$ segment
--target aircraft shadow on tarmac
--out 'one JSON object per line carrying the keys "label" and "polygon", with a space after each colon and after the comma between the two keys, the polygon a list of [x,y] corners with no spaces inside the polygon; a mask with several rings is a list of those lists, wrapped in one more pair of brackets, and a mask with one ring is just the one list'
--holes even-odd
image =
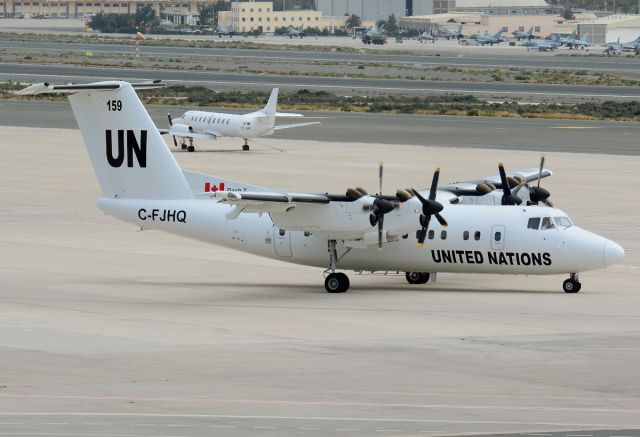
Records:
{"label": "aircraft shadow on tarmac", "polygon": [[[268,283],[263,284],[250,282],[226,281],[219,281],[212,278],[211,282],[151,281],[128,281],[122,280],[104,281],[110,283],[116,282],[123,283],[134,283],[142,285],[150,285],[156,287],[167,287],[185,289],[191,288],[196,289],[205,288],[236,287],[247,289],[260,290],[293,291],[297,293],[303,292],[307,294],[327,294],[321,284],[284,283],[280,284]],[[410,292],[428,293],[433,292],[496,294],[565,294],[555,290],[514,289],[463,288],[459,287],[452,288],[444,286],[431,285],[420,288],[413,285],[400,283],[396,284],[378,284],[356,285],[350,290],[350,294],[365,294],[369,292],[377,294],[390,291],[395,293]]]}

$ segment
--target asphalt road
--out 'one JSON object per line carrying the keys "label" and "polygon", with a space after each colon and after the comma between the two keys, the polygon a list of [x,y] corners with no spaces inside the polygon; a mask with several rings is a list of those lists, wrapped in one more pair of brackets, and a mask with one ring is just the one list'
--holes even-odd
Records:
{"label": "asphalt road", "polygon": [[[640,125],[636,123],[593,121],[581,121],[471,117],[426,116],[410,115],[326,112],[304,112],[307,119],[320,121],[322,125],[279,131],[272,137],[285,140],[312,140],[334,142],[351,142],[437,146],[456,148],[473,148],[538,151],[547,152],[557,151],[581,153],[602,153],[624,155],[640,155],[640,144],[634,139],[640,137]],[[31,101],[3,101],[0,107],[0,125],[13,126],[59,128],[75,128],[76,124],[67,102]],[[147,108],[158,127],[167,127],[166,113],[170,112],[175,116],[189,108],[184,107],[151,105]],[[199,147],[216,149],[215,142],[200,142]],[[254,147],[259,147],[261,143],[260,138],[254,142]],[[240,112],[236,110],[225,110],[229,112]]]}
{"label": "asphalt road", "polygon": [[250,87],[264,89],[275,87],[291,90],[305,89],[324,90],[340,93],[377,92],[403,94],[432,93],[449,93],[481,96],[486,97],[545,101],[602,99],[627,100],[640,100],[640,87],[530,84],[525,83],[428,81],[392,79],[367,79],[339,77],[313,77],[242,73],[223,73],[200,71],[186,71],[155,69],[133,69],[94,67],[82,67],[71,65],[58,65],[18,64],[5,63],[0,65],[0,79],[7,80],[48,81],[81,81],[115,79],[132,80],[160,79],[168,83],[195,84],[213,88],[228,87],[235,89],[242,87]]}
{"label": "asphalt road", "polygon": [[[469,67],[526,68],[581,69],[615,71],[621,73],[637,74],[640,67],[640,58],[614,57],[593,57],[530,53],[532,54],[507,52],[500,54],[495,51],[478,53],[459,53],[443,47],[441,51],[431,51],[426,53],[406,54],[385,53],[387,54],[296,50],[212,48],[188,47],[169,47],[147,46],[142,43],[141,53],[178,57],[187,56],[220,57],[232,59],[291,61],[324,61],[377,62],[411,64],[464,66]],[[67,51],[81,53],[90,50],[96,53],[132,53],[133,46],[121,44],[100,44],[31,42],[3,41],[3,48],[25,51]]]}

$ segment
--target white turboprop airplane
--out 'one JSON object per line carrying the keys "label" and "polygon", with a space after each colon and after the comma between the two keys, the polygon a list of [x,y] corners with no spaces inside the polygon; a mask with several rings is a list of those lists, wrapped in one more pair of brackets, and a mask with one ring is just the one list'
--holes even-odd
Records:
{"label": "white turboprop airplane", "polygon": [[[169,150],[135,92],[136,88],[160,86],[154,83],[130,84],[119,80],[80,85],[61,85],[35,84],[18,93],[27,94],[67,92],[72,94],[69,99],[102,190],[98,205],[105,213],[144,229],[155,229],[282,261],[326,268],[325,289],[330,292],[345,292],[349,287],[349,276],[336,270],[406,272],[407,282],[414,284],[425,283],[439,272],[535,275],[570,274],[563,284],[565,293],[580,291],[579,272],[607,267],[624,259],[624,249],[614,242],[575,226],[563,211],[547,206],[537,206],[538,201],[548,205],[549,192],[539,187],[540,178],[551,175],[542,166],[508,176],[500,164],[500,176],[438,187],[439,169],[435,173],[430,191],[398,190],[395,196],[369,195],[362,188],[350,189],[343,195],[284,192],[182,170]],[[538,185],[528,185],[537,179]]]}
{"label": "white turboprop airplane", "polygon": [[[244,138],[243,150],[249,150],[248,140],[273,134],[277,130],[320,124],[319,122],[310,122],[275,126],[276,117],[303,117],[303,115],[294,113],[281,113],[276,111],[279,88],[274,88],[265,107],[260,110],[246,114],[233,114],[202,111],[187,111],[179,118],[174,119],[168,114],[170,130],[159,130],[163,134],[169,134],[173,136],[174,145],[178,147],[177,137],[181,138],[181,148],[190,152],[194,152],[193,139],[204,139],[215,140],[222,137]],[[189,144],[185,143],[188,138]]]}

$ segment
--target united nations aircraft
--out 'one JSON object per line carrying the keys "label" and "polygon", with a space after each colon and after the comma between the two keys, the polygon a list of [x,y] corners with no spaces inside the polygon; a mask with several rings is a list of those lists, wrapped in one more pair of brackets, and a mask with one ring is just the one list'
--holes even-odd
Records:
{"label": "united nations aircraft", "polygon": [[119,81],[108,81],[81,85],[34,84],[18,94],[70,93],[70,102],[103,193],[97,206],[107,214],[143,229],[155,229],[266,257],[325,269],[325,287],[328,292],[346,292],[350,285],[349,277],[342,270],[376,272],[404,272],[409,284],[422,284],[435,279],[438,272],[534,275],[569,274],[562,287],[566,293],[580,291],[579,272],[606,267],[620,262],[624,256],[624,249],[614,242],[576,226],[564,212],[551,206],[549,192],[540,186],[540,180],[552,174],[542,166],[509,174],[499,165],[499,177],[484,178],[438,187],[440,169],[434,172],[431,188],[425,190],[401,189],[393,195],[383,195],[382,178],[384,168],[380,166],[378,194],[369,194],[364,188],[348,188],[345,194],[323,194],[279,191],[181,169],[134,91],[161,85],[150,82],[135,84]]}
{"label": "united nations aircraft", "polygon": [[300,114],[290,113],[281,113],[276,111],[279,88],[274,88],[265,107],[260,110],[246,114],[233,114],[203,111],[187,111],[181,117],[173,119],[168,113],[170,129],[162,129],[159,133],[172,135],[174,146],[178,147],[177,137],[181,139],[180,147],[192,153],[195,149],[193,139],[205,139],[216,140],[223,137],[229,137],[244,138],[244,143],[242,149],[248,152],[250,148],[247,140],[273,134],[277,130],[321,124],[317,122],[312,122],[292,124],[274,125],[277,117],[304,117]]}

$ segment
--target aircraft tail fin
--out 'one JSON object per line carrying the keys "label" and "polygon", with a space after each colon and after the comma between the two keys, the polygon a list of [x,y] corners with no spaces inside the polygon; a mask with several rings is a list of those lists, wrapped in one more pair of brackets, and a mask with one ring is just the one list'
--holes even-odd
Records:
{"label": "aircraft tail fin", "polygon": [[277,107],[277,104],[279,92],[279,88],[274,88],[271,93],[266,105],[262,111],[267,115],[268,119],[268,123],[272,125],[275,124],[275,120]]}
{"label": "aircraft tail fin", "polygon": [[500,30],[494,35],[494,38],[499,40],[500,39],[503,32],[504,31]]}
{"label": "aircraft tail fin", "polygon": [[[70,103],[104,196],[108,198],[161,199],[185,199],[194,197],[179,166],[133,88],[145,88],[145,86],[119,81],[108,81],[88,84],[53,85],[45,84],[35,84],[18,93],[25,94],[57,93],[62,92],[71,94],[69,98]],[[147,83],[147,88],[159,87],[163,85]]]}

